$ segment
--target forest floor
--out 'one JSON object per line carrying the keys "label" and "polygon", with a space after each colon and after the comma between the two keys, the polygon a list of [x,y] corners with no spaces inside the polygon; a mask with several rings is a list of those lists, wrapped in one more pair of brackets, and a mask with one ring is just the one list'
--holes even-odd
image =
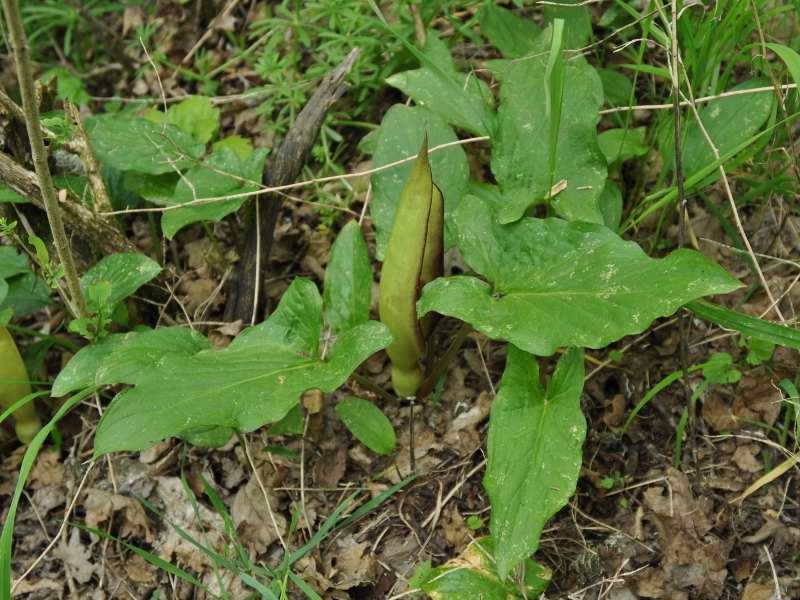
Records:
{"label": "forest floor", "polygon": [[[504,345],[473,331],[452,366],[437,403],[391,404],[353,383],[323,397],[305,396],[305,436],[269,435],[266,427],[218,449],[186,446],[171,438],[144,452],[111,454],[90,463],[94,431],[109,394],[82,402],[59,423],[60,445],[42,450],[29,477],[17,515],[12,566],[16,599],[208,598],[206,593],[147,561],[131,547],[143,548],[193,575],[213,590],[222,581],[230,598],[245,598],[249,589],[229,572],[215,573],[211,559],[169,525],[168,520],[216,551],[223,549],[227,524],[206,496],[201,477],[211,484],[230,514],[244,549],[256,564],[279,565],[286,545],[298,549],[351,493],[360,490],[359,501],[376,496],[415,472],[419,476],[352,524],[322,542],[295,565],[294,572],[326,600],[402,598],[417,567],[429,559],[434,566],[457,558],[471,540],[488,533],[490,504],[482,484],[488,416],[504,367]],[[678,320],[660,319],[641,335],[623,339],[608,350],[587,351],[587,380],[582,402],[588,426],[580,479],[574,497],[546,526],[535,558],[554,572],[545,598],[633,600],[640,598],[730,600],[800,599],[800,485],[796,465],[752,491],[748,488],[789,459],[772,434],[783,420],[780,379],[796,379],[799,353],[782,347],[765,363],[747,367],[738,382],[708,386],[685,433],[676,470],[676,430],[688,397],[681,380],[671,384],[649,400],[621,435],[632,409],[661,381],[680,369]],[[194,325],[222,348],[240,329],[222,322],[227,265],[209,259],[217,250],[200,224],[185,227],[167,246],[165,267],[173,294],[165,305],[140,307],[139,322],[149,325],[183,323],[201,307],[209,308]],[[342,220],[329,223],[313,205],[289,199],[279,217],[268,275],[268,301],[273,307],[294,276],[304,275],[321,284],[333,237]],[[352,437],[333,411],[337,402],[347,394],[372,399],[391,420],[399,441],[393,457],[377,456]],[[141,79],[104,80],[105,96],[169,96],[197,93],[196,85],[162,68],[160,82],[150,70]],[[729,352],[741,365],[748,350],[724,331],[697,320],[688,320],[689,364],[700,364],[715,352]],[[223,129],[253,138],[255,145],[271,143],[247,98],[224,104]],[[25,448],[7,434],[0,442],[0,514],[6,516]],[[176,14],[158,13],[159,26],[178,28],[166,55],[180,57],[200,38],[188,7],[170,2]],[[770,244],[779,218],[771,204],[742,213],[743,225],[756,248]],[[700,249],[746,283],[753,279],[744,261],[708,240]],[[236,257],[242,224],[235,214],[212,227],[226,257]],[[18,323],[28,329],[54,331],[66,315],[55,303]],[[778,240],[778,256],[795,261],[800,250],[799,219],[793,214]],[[724,240],[717,221],[700,207],[690,209],[691,226],[701,239]],[[359,132],[344,129],[347,157],[340,162],[349,174],[369,169],[369,157],[355,149]],[[137,214],[123,221],[133,243],[145,253],[154,248],[146,218]],[[374,383],[389,386],[389,362],[382,351],[363,366]],[[367,200],[368,179],[356,180],[345,207],[358,214]],[[767,273],[769,284],[790,289],[795,265],[779,264]],[[45,359],[51,380],[72,355],[54,348]],[[769,311],[769,300],[758,290],[742,309],[757,316]],[[458,333],[458,322],[443,318],[436,333],[442,348]],[[225,72],[219,93],[232,93],[249,74]],[[78,523],[108,532],[126,544],[93,536],[67,523]],[[215,31],[207,42],[225,61],[226,38]],[[375,124],[397,94],[389,91],[376,101]],[[361,228],[374,258],[374,233],[367,219]],[[7,56],[3,63],[2,85],[14,88]],[[694,390],[704,378],[698,370],[687,381]],[[246,21],[248,12],[236,8],[231,18]],[[290,531],[293,513],[302,506],[296,529]],[[609,350],[621,351],[621,361],[610,361]],[[781,306],[796,306],[792,290]],[[138,498],[145,497],[161,516],[146,508]],[[290,585],[289,598],[306,597]],[[78,344],[79,336],[58,333]],[[722,194],[718,183],[706,192]],[[108,21],[120,30],[131,25]]]}

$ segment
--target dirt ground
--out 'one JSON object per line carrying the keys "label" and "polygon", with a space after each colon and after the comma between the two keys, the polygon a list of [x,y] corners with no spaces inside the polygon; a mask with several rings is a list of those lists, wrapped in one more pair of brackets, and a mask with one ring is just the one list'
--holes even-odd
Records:
{"label": "dirt ground", "polygon": [[[71,598],[92,599],[207,598],[205,592],[152,565],[129,547],[142,548],[183,569],[216,591],[222,580],[230,598],[244,598],[249,592],[230,573],[215,574],[211,560],[169,525],[170,521],[218,552],[226,545],[226,524],[204,490],[205,479],[226,506],[244,549],[255,564],[279,565],[285,550],[301,547],[350,493],[360,490],[356,505],[379,495],[414,472],[420,475],[348,527],[330,536],[296,564],[294,572],[326,600],[403,598],[416,566],[430,559],[435,566],[457,557],[474,538],[488,534],[489,502],[482,484],[488,414],[505,365],[504,345],[472,332],[447,375],[446,384],[436,404],[391,404],[351,382],[331,395],[304,397],[305,436],[270,434],[265,428],[219,449],[186,447],[171,438],[142,453],[118,453],[90,463],[93,433],[106,402],[94,396],[81,403],[59,424],[61,446],[41,452],[28,481],[17,516],[13,558],[14,598]],[[674,468],[678,423],[688,397],[680,380],[653,397],[620,434],[632,410],[657,383],[680,369],[678,322],[674,318],[657,321],[642,335],[621,340],[613,348],[587,352],[587,378],[583,401],[588,428],[582,473],[574,499],[548,523],[535,558],[554,571],[546,598],[634,600],[642,597],[669,600],[758,600],[800,598],[800,489],[797,457],[775,442],[787,409],[777,382],[796,379],[798,352],[779,347],[770,361],[746,368],[738,383],[708,385],[698,400],[695,416],[682,441],[680,469]],[[214,250],[200,225],[184,228],[168,249],[167,274],[175,292],[168,304],[141,308],[142,323],[179,323],[213,295],[206,324],[198,327],[220,348],[237,332],[220,322],[225,272],[206,258]],[[295,275],[321,282],[332,238],[311,205],[287,201],[280,217],[270,267],[269,301],[275,303]],[[388,416],[399,436],[395,457],[379,457],[354,439],[335,414],[334,405],[347,394],[372,399]],[[747,351],[728,332],[688,318],[689,363],[700,364],[715,352],[729,352],[741,362]],[[13,437],[0,431],[0,514],[5,520],[24,450]],[[780,219],[780,208],[769,204],[761,211],[741,216],[755,246],[768,249]],[[794,315],[793,265],[780,265],[767,272],[769,284],[786,295],[780,305],[786,314]],[[229,105],[223,126],[259,138],[257,122],[244,102]],[[700,249],[748,284],[752,279],[744,262],[713,242],[703,242]],[[796,261],[800,247],[795,216],[779,235],[773,255]],[[697,206],[690,208],[691,225],[701,239],[722,239],[713,219]],[[65,316],[55,304],[19,324],[32,329],[54,328]],[[387,385],[389,374],[385,353],[378,353],[361,368],[374,383]],[[236,252],[237,218],[229,218],[212,229],[227,252]],[[132,217],[125,222],[133,242],[146,252],[152,246],[145,220]],[[460,324],[445,318],[437,329],[441,348],[456,335]],[[742,309],[757,316],[768,311],[768,299],[757,291]],[[52,349],[46,360],[50,380],[71,355]],[[103,530],[129,546],[83,531],[67,522]],[[369,167],[366,158],[353,150],[350,173]],[[359,212],[365,200],[367,184],[348,207]],[[374,257],[374,233],[367,223],[362,228]],[[149,94],[160,90],[155,77],[144,78]],[[694,390],[704,381],[698,370],[687,381]],[[174,81],[169,94],[194,91]],[[622,361],[610,361],[609,350],[622,351]],[[297,527],[290,532],[292,517],[301,505]],[[723,301],[733,307],[739,299],[735,293]],[[290,585],[290,598],[305,596]],[[189,499],[190,490],[197,498],[197,513]],[[146,498],[159,516],[136,498]],[[175,40],[189,47],[195,40]]]}

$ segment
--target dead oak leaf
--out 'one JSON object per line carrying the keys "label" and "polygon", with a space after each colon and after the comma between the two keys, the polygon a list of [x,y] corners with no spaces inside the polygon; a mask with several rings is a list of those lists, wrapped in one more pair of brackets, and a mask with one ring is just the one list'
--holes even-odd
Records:
{"label": "dead oak leaf", "polygon": [[80,537],[80,530],[73,527],[67,541],[62,540],[55,548],[53,552],[54,556],[60,559],[72,578],[82,584],[88,583],[95,573],[101,574],[103,570],[102,566],[93,562],[91,549],[82,543]]}
{"label": "dead oak leaf", "polygon": [[85,511],[85,522],[87,526],[98,529],[101,524],[106,522],[116,513],[120,513],[122,521],[118,537],[123,539],[131,536],[142,537],[150,543],[155,540],[153,524],[147,516],[142,505],[138,500],[119,494],[90,487],[86,492],[86,497],[83,503]]}

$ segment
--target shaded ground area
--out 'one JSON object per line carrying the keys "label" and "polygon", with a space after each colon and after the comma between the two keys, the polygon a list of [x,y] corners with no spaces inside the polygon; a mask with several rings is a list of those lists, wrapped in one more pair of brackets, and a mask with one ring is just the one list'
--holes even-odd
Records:
{"label": "shaded ground area", "polygon": [[[215,552],[236,551],[230,544],[231,525],[245,554],[257,565],[280,565],[286,544],[293,551],[305,545],[340,506],[348,513],[374,498],[382,501],[352,524],[327,536],[294,565],[297,576],[326,600],[402,598],[416,567],[429,559],[435,565],[456,559],[472,540],[488,533],[489,501],[482,485],[488,415],[505,364],[503,345],[472,332],[449,372],[436,404],[392,404],[353,383],[330,395],[304,397],[304,435],[274,434],[266,428],[216,450],[185,446],[169,439],[142,453],[118,453],[89,464],[93,432],[106,400],[86,400],[60,423],[61,448],[41,453],[30,476],[17,517],[12,577],[16,579],[15,598],[205,598],[209,595],[148,562],[130,547],[142,548],[192,574],[216,593],[223,586],[231,599],[250,593],[233,574],[213,570],[211,558],[180,533],[187,533]],[[796,459],[775,441],[790,407],[776,383],[797,376],[798,352],[778,348],[770,358],[747,365],[748,349],[725,332],[697,320],[689,328],[690,365],[702,364],[715,352],[730,352],[743,375],[737,382],[708,384],[681,440],[679,470],[676,466],[676,439],[687,398],[683,382],[677,380],[647,402],[626,427],[631,412],[657,384],[680,369],[678,320],[664,319],[636,338],[626,338],[609,350],[587,352],[587,379],[583,403],[589,427],[581,476],[575,498],[546,526],[536,558],[555,573],[546,598],[634,600],[638,598],[763,600],[800,597],[800,496]],[[226,266],[200,224],[183,229],[167,250],[169,301],[142,307],[141,319],[151,325],[192,322],[222,348],[241,328],[219,322],[225,296]],[[305,275],[321,283],[336,222],[310,204],[287,202],[279,218],[269,273],[269,301],[274,305],[294,276]],[[334,405],[347,394],[372,399],[389,417],[399,438],[395,457],[380,457],[356,441],[335,414]],[[741,216],[757,251],[796,261],[800,247],[794,215],[782,229],[780,207],[770,206]],[[197,93],[197,85],[148,71],[134,84],[107,82],[108,94],[123,95]],[[227,104],[223,127],[266,144],[270,142],[246,98]],[[1,440],[0,496],[5,517],[24,450],[8,435]],[[770,284],[787,293],[780,304],[784,313],[795,315],[792,265],[780,265],[767,273]],[[233,217],[212,227],[225,259],[235,258],[242,223]],[[743,260],[707,240],[700,248],[748,284],[752,278]],[[690,209],[692,230],[705,240],[725,239],[716,221],[699,207]],[[145,253],[154,247],[145,218],[128,217],[126,223],[132,241]],[[36,330],[54,329],[65,315],[53,306],[20,324]],[[380,386],[389,382],[388,361],[382,352],[365,363],[363,373]],[[355,181],[343,201],[354,214],[360,213],[369,195],[367,179]],[[197,42],[198,35],[184,27],[166,50],[180,57]],[[769,311],[769,301],[757,291],[742,309],[757,316]],[[195,16],[186,11],[158,14],[165,26],[192,23]],[[445,318],[437,333],[442,348],[457,334],[459,324]],[[46,373],[52,379],[70,355],[51,350]],[[364,156],[351,148],[352,158],[343,164],[351,174],[369,167]],[[108,532],[130,546],[89,534],[66,521]],[[249,74],[225,72],[219,77],[234,91]],[[696,370],[687,381],[692,392],[709,376]],[[225,55],[224,37],[212,36],[221,63]],[[374,258],[374,235],[367,221],[362,228]],[[418,476],[387,497],[381,496],[415,472]],[[306,596],[292,583],[288,598]],[[358,131],[344,129],[344,137],[357,141]],[[242,9],[231,14],[246,21],[249,13]],[[231,521],[213,503],[218,497]],[[724,299],[732,307],[742,296]]]}

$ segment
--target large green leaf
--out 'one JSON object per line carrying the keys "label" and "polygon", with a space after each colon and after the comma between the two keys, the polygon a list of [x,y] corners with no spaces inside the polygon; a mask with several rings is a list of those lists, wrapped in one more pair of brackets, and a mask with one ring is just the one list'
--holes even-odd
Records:
{"label": "large green leaf", "polygon": [[420,314],[433,311],[463,319],[490,337],[508,340],[524,350],[540,355],[551,355],[558,347],[571,345],[600,348],[626,335],[642,332],[655,318],[672,314],[684,303],[706,295],[728,292],[742,285],[707,257],[692,250],[678,250],[663,259],[649,258],[635,242],[627,242],[605,227],[583,222],[568,222],[558,219],[524,218],[514,224],[500,225],[493,222],[489,208],[473,196],[467,196],[454,215],[459,233],[459,248],[468,264],[490,282],[467,276],[441,278],[425,286],[417,308]]}
{"label": "large green leaf", "polygon": [[487,445],[488,458],[484,485],[489,495],[492,507],[491,530],[499,575],[502,580],[516,564],[537,549],[541,532],[546,521],[565,505],[574,492],[582,463],[582,447],[586,431],[586,423],[580,404],[584,376],[583,351],[577,348],[569,348],[559,362],[546,391],[539,382],[537,362],[535,357],[509,345],[507,361],[500,389],[492,407]]}
{"label": "large green leaf", "polygon": [[60,372],[53,384],[51,395],[57,397],[86,387],[120,383],[135,384],[140,376],[166,356],[188,357],[211,347],[207,339],[199,332],[183,327],[170,327],[152,330],[109,335],[98,341],[82,348],[67,364]]}
{"label": "large green leaf", "polygon": [[[155,277],[162,269],[157,262],[142,254],[130,253],[121,253],[107,256],[103,258],[86,272],[81,278],[80,283],[85,295],[90,285],[101,280],[108,281],[111,285],[111,293],[106,302],[106,306],[112,307],[133,293],[146,283]],[[97,310],[97,306],[92,309]]]}
{"label": "large green leaf", "polygon": [[[378,133],[377,146],[373,159],[373,167],[379,167],[417,154],[421,146],[426,122],[430,148],[445,143],[454,142],[457,138],[451,129],[438,115],[423,107],[409,107],[394,105],[385,115]],[[411,171],[412,161],[371,175],[374,195],[371,207],[373,220],[376,231],[376,252],[378,260],[383,260],[401,193]],[[469,171],[465,153],[459,145],[430,153],[430,161],[434,182],[443,193],[446,216],[457,206],[465,192]],[[445,217],[445,248],[452,246],[454,241],[449,225],[449,219]]]}
{"label": "large green leaf", "polygon": [[38,310],[50,304],[50,289],[44,278],[37,273],[30,271],[7,279],[8,288],[4,299],[0,305],[0,311],[9,308],[13,309],[13,317],[20,317]]}
{"label": "large green leaf", "polygon": [[290,286],[277,309],[266,322],[243,331],[224,351],[206,350],[189,357],[167,356],[140,376],[135,387],[118,395],[109,406],[98,426],[95,441],[95,455],[120,450],[142,450],[165,438],[210,427],[229,427],[246,432],[283,418],[305,390],[316,387],[328,393],[341,384],[364,359],[389,344],[393,336],[381,323],[370,321],[342,333],[325,361],[318,357],[319,338],[322,330],[321,298],[314,283],[299,277]]}
{"label": "large green leaf", "polygon": [[[239,194],[257,190],[257,186],[250,184],[244,184],[241,178],[252,181],[260,182],[265,158],[269,150],[265,148],[259,148],[252,152],[246,161],[242,161],[234,150],[224,146],[217,149],[200,164],[190,169],[177,184],[173,196],[163,203],[167,205],[181,204],[198,199],[220,197],[232,194]],[[167,211],[162,215],[161,226],[165,236],[170,239],[185,225],[203,220],[217,221],[238,209],[247,197],[236,197],[230,199],[198,204]]]}
{"label": "large green leaf", "polygon": [[187,157],[197,159],[201,157],[206,146],[174,125],[157,124],[143,118],[124,118],[112,115],[101,115],[84,120],[89,135],[92,147],[98,159],[110,166],[123,170],[133,169],[151,174],[167,173],[188,168],[192,163]]}
{"label": "large green leaf", "polygon": [[500,75],[503,81],[500,93],[499,121],[491,166],[506,200],[499,214],[500,221],[506,223],[519,219],[530,205],[545,202],[552,186],[564,179],[568,185],[549,201],[559,215],[567,219],[604,223],[599,208],[599,198],[605,185],[607,174],[606,164],[598,146],[596,126],[603,99],[602,83],[594,70],[583,58],[570,61],[563,66],[563,99],[556,151],[554,170],[550,172],[549,144],[551,120],[546,110],[546,60],[535,58],[511,63]]}
{"label": "large green leaf", "polygon": [[0,246],[0,278],[7,279],[30,271],[30,266],[27,257],[12,246]]}
{"label": "large green leaf", "polygon": [[[698,112],[708,135],[722,156],[758,132],[773,112],[774,98],[772,93],[754,93],[728,96],[712,100]],[[684,177],[687,178],[699,172],[707,165],[716,160],[703,132],[694,118],[687,126],[683,146],[682,164]],[[769,80],[753,79],[735,86],[731,91],[739,91],[758,87],[769,86]],[[674,156],[674,141],[667,151],[670,156]]]}
{"label": "large green leaf", "polygon": [[371,304],[373,275],[367,247],[361,234],[360,227],[356,221],[351,221],[342,228],[332,246],[325,274],[324,301],[326,316],[333,332],[344,331],[368,320]]}
{"label": "large green leaf", "polygon": [[[386,83],[399,89],[409,96],[419,105],[424,106],[437,113],[449,123],[455,126],[478,135],[491,135],[497,117],[491,108],[492,94],[488,86],[473,74],[465,74],[457,72],[453,64],[442,65],[440,60],[429,66],[424,66],[419,69],[397,73],[387,78]],[[426,43],[425,54],[431,59],[442,55],[442,47],[446,53],[446,45],[431,32]]]}
{"label": "large green leaf", "polygon": [[495,47],[499,49],[504,56],[511,58],[522,58],[542,51],[545,46],[541,35],[542,29],[537,26],[532,19],[520,16],[505,8],[496,5],[492,2],[487,2],[478,10],[478,18],[483,33]]}

